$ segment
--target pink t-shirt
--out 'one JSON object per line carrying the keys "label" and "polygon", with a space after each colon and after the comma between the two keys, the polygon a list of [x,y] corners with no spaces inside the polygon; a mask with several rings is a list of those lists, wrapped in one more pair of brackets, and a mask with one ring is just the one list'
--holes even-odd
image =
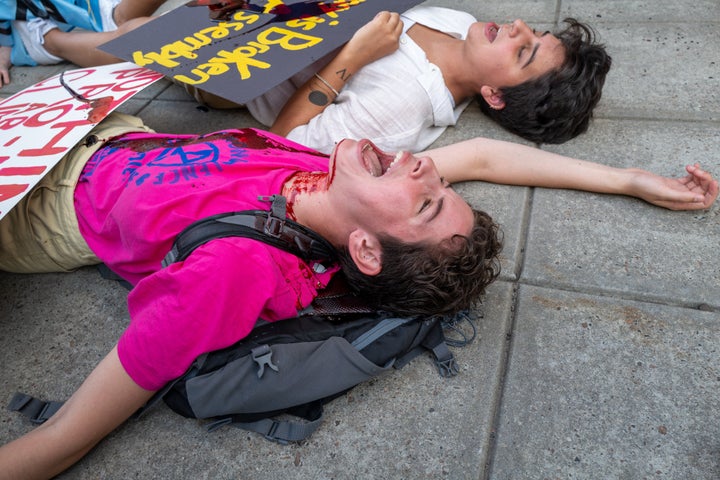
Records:
{"label": "pink t-shirt", "polygon": [[132,133],[111,141],[92,157],[81,174],[75,194],[75,206],[82,234],[95,254],[113,270],[135,285],[128,298],[131,322],[118,343],[119,356],[124,369],[138,385],[149,390],[155,390],[182,374],[199,354],[231,345],[247,335],[259,317],[271,321],[292,317],[311,303],[318,290],[326,286],[335,268],[319,274],[295,256],[251,239],[234,237],[214,240],[200,247],[186,260],[161,269],[161,263],[179,232],[194,221],[214,214],[252,209],[269,209],[269,202],[257,198],[280,193],[284,182],[297,171],[327,171],[327,157],[278,136],[253,129],[223,131],[201,136]]}

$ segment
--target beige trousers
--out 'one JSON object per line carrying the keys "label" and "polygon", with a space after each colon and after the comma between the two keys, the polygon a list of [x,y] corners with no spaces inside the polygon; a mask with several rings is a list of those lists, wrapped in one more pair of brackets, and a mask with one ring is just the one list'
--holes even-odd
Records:
{"label": "beige trousers", "polygon": [[[80,233],[74,207],[74,190],[83,167],[96,151],[105,143],[101,141],[87,146],[84,138],[64,156],[61,160],[0,222],[0,270],[21,273],[56,272],[69,271],[87,265],[100,263]],[[114,112],[94,128],[89,134],[105,140],[130,132],[154,132],[149,127],[145,126],[139,118]]]}

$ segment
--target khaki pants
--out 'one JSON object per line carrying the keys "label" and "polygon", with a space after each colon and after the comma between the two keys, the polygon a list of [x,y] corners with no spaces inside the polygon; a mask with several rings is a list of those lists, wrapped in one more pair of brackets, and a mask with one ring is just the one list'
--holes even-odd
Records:
{"label": "khaki pants", "polygon": [[74,207],[74,190],[83,167],[96,151],[109,139],[130,132],[154,132],[138,118],[114,112],[94,128],[88,135],[93,135],[103,140],[87,147],[84,139],[69,151],[63,158],[0,222],[0,270],[21,273],[53,272],[70,271],[79,267],[99,263],[80,233]]}

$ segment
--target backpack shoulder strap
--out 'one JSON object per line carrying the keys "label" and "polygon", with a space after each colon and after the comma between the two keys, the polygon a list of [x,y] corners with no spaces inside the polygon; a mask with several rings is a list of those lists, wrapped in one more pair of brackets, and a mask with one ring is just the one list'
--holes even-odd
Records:
{"label": "backpack shoulder strap", "polygon": [[171,250],[161,263],[165,267],[172,263],[186,259],[195,249],[213,239],[235,236],[240,236],[258,240],[291,253],[306,261],[323,262],[334,262],[337,258],[337,251],[328,241],[312,230],[286,217],[286,198],[280,195],[274,195],[268,198],[272,203],[271,211],[253,210],[224,213],[202,219],[191,224],[178,234]]}

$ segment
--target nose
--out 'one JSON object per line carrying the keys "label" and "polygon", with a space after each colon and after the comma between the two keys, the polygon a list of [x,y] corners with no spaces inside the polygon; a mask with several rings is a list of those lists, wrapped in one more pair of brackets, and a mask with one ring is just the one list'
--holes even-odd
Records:
{"label": "nose", "polygon": [[440,179],[440,175],[433,161],[430,157],[422,157],[420,158],[415,158],[416,163],[410,173],[410,177],[415,180],[419,180],[422,185],[433,190],[443,190],[445,186]]}
{"label": "nose", "polygon": [[422,179],[435,170],[433,162],[427,157],[422,157],[418,158],[413,156],[414,163],[410,171],[410,177],[417,179]]}
{"label": "nose", "polygon": [[525,36],[532,33],[532,29],[521,19],[517,19],[512,22],[512,26],[511,30],[509,34],[510,37],[514,37]]}

